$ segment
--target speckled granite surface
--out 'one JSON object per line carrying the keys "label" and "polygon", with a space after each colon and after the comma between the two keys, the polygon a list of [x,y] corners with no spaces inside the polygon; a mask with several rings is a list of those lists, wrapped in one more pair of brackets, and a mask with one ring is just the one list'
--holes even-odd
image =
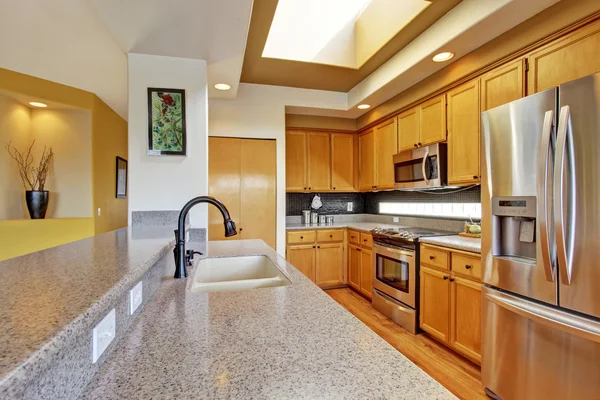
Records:
{"label": "speckled granite surface", "polygon": [[[0,262],[0,339],[0,398],[22,398],[25,389],[37,391],[29,387],[33,379],[38,387],[45,382],[52,386],[52,374],[73,375],[73,380],[77,379],[72,371],[51,371],[52,367],[70,357],[78,357],[69,352],[74,348],[81,349],[86,354],[79,354],[91,365],[91,330],[100,321],[107,309],[119,303],[128,290],[170,249],[174,240],[172,230],[164,227],[139,227],[122,229],[20,257]],[[46,392],[52,392],[53,388],[45,388]]]}
{"label": "speckled granite surface", "polygon": [[[177,280],[166,278],[154,297],[146,306],[144,311],[133,323],[128,333],[108,356],[103,366],[90,385],[84,397],[88,399],[136,399],[165,398],[239,399],[448,399],[456,398],[444,388],[339,305],[261,241],[191,243],[188,247],[205,252],[206,256],[265,254],[292,278],[292,286],[203,294],[190,292],[187,288],[191,280]],[[169,277],[174,266],[165,266],[165,277]]]}
{"label": "speckled granite surface", "polygon": [[477,253],[481,253],[481,238],[472,238],[453,235],[453,236],[434,237],[422,238],[419,242],[432,244],[450,248],[472,252]]}

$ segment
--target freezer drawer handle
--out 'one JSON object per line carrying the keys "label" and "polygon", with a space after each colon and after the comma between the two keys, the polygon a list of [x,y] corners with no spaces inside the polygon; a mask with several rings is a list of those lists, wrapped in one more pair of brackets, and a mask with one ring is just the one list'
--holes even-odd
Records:
{"label": "freezer drawer handle", "polygon": [[554,282],[556,278],[554,262],[555,258],[555,245],[551,241],[554,236],[554,228],[552,224],[548,224],[548,213],[549,209],[548,200],[548,195],[550,190],[548,186],[551,181],[552,166],[549,164],[551,159],[549,154],[552,150],[552,135],[554,120],[554,111],[550,110],[545,113],[544,118],[538,165],[538,176],[543,178],[542,184],[538,185],[537,190],[538,207],[540,218],[539,223],[541,244],[542,262],[547,281]]}
{"label": "freezer drawer handle", "polygon": [[516,313],[523,317],[574,336],[595,342],[600,344],[600,324],[574,315],[567,314],[532,302],[519,299],[512,296],[485,288],[484,295],[486,299],[507,310]]}

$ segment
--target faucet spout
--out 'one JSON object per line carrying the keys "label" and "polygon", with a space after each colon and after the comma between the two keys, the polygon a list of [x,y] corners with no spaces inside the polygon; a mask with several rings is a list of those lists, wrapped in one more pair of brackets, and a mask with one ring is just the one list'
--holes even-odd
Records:
{"label": "faucet spout", "polygon": [[229,212],[223,203],[213,197],[207,196],[200,196],[192,199],[186,203],[179,214],[178,223],[178,227],[175,231],[175,235],[176,243],[173,251],[174,255],[176,268],[174,276],[175,279],[183,278],[188,276],[187,270],[187,266],[191,265],[191,260],[193,254],[188,255],[185,248],[185,220],[191,208],[200,203],[207,203],[216,206],[222,214],[224,220],[225,236],[228,237],[236,235],[237,231],[235,223],[231,219]]}

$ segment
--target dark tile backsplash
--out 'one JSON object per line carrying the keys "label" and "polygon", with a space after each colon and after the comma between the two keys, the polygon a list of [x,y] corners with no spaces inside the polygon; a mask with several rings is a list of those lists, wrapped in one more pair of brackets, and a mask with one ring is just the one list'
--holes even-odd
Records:
{"label": "dark tile backsplash", "polygon": [[[333,214],[378,214],[379,206],[379,202],[416,202],[443,203],[447,202],[454,203],[479,203],[481,200],[481,191],[479,186],[459,191],[455,189],[445,192],[419,192],[393,191],[369,193],[320,193],[321,199],[323,206],[318,213]],[[297,216],[301,215],[302,210],[309,210],[315,193],[286,193],[286,216]],[[347,202],[353,202],[353,212],[347,212]]]}

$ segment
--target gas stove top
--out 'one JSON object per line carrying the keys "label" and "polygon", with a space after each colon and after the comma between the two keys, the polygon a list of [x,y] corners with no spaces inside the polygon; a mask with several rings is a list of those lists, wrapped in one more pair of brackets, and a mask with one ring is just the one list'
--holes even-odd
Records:
{"label": "gas stove top", "polygon": [[374,241],[390,244],[409,244],[417,242],[420,237],[443,236],[455,235],[455,232],[440,231],[428,229],[412,227],[392,227],[384,228],[378,227],[371,231]]}

